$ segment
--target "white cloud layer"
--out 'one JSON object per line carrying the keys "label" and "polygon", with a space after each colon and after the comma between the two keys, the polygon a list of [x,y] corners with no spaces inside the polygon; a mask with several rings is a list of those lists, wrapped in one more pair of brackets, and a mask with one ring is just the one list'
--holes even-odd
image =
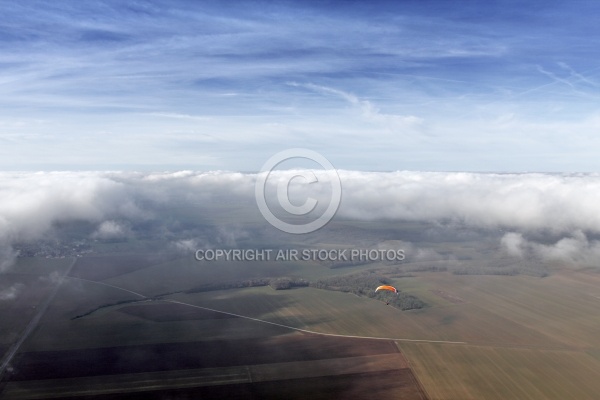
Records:
{"label": "white cloud layer", "polygon": [[439,221],[452,221],[485,228],[514,228],[522,230],[546,230],[558,233],[579,229],[585,231],[600,232],[600,175],[504,174],[410,172],[373,173],[342,171],[343,193],[343,206],[339,214],[349,217],[368,220],[385,218],[394,219]]}
{"label": "white cloud layer", "polygon": [[[505,229],[513,232],[503,237],[502,244],[510,254],[524,257],[535,253],[545,259],[588,260],[600,255],[600,244],[587,238],[600,232],[600,176],[595,174],[576,175],[401,172],[379,173],[339,171],[342,184],[342,203],[337,216],[348,219],[371,220],[404,220],[437,222],[491,229]],[[91,237],[103,239],[128,237],[133,234],[129,227],[140,221],[161,221],[168,212],[181,206],[201,212],[204,206],[227,203],[255,207],[254,194],[255,174],[216,171],[203,173],[183,171],[172,173],[61,172],[51,173],[0,173],[0,269],[6,269],[17,256],[12,245],[46,238],[58,223],[73,221],[85,221],[97,227]],[[528,242],[523,235],[547,232],[562,239],[551,245]],[[301,190],[309,186],[300,179],[293,179],[289,192],[300,202],[307,197]],[[272,174],[267,192],[271,193],[277,182],[286,182],[295,172],[278,171]],[[308,194],[325,203],[330,192],[318,186]],[[217,232],[222,243],[235,243],[235,239]],[[192,243],[181,242],[175,247],[189,247]],[[236,235],[247,235],[241,227]]]}

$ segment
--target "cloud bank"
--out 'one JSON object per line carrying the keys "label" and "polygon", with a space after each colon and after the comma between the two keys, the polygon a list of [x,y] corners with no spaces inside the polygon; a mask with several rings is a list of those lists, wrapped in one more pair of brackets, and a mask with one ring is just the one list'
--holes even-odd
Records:
{"label": "cloud bank", "polygon": [[[342,184],[342,202],[337,217],[345,219],[370,221],[387,220],[425,221],[442,224],[507,231],[500,244],[510,255],[586,263],[600,256],[600,243],[590,238],[600,233],[600,174],[498,174],[407,172],[373,172],[339,171]],[[139,234],[130,227],[150,222],[158,226],[174,225],[185,226],[186,221],[173,215],[173,211],[182,208],[211,216],[210,207],[217,205],[223,209],[242,207],[255,211],[254,188],[257,174],[218,171],[208,172],[181,171],[173,173],[63,172],[45,173],[0,173],[0,270],[7,270],[17,255],[13,245],[51,238],[59,224],[69,222],[85,222],[92,227],[88,234],[90,238],[102,239],[127,238]],[[215,234],[223,244],[235,244],[236,238],[250,235],[239,226],[236,233],[221,229],[219,218],[214,216]],[[275,186],[290,179],[297,171],[276,171],[267,182],[267,193],[276,193]],[[303,202],[307,195],[301,192],[308,186],[300,179],[293,179],[289,189],[293,201]],[[184,248],[199,246],[191,236],[173,240],[173,247]],[[310,189],[310,196],[326,204],[329,191],[319,187]],[[530,238],[546,233],[557,239],[554,243],[538,243]]]}
{"label": "cloud bank", "polygon": [[360,219],[397,219],[459,222],[468,225],[487,228],[513,228],[526,231],[539,230],[561,233],[579,229],[585,231],[600,232],[600,217],[598,205],[600,200],[600,176],[595,174],[564,175],[552,174],[492,174],[413,172],[372,173],[343,171],[341,175],[344,189],[343,206],[340,215]]}

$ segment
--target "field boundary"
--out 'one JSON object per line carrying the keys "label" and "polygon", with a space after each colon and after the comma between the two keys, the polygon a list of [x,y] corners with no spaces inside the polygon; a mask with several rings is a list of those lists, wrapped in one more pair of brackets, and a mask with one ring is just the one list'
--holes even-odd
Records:
{"label": "field boundary", "polygon": [[387,337],[359,336],[361,335],[349,335],[329,333],[319,332],[277,323],[252,317],[242,315],[210,308],[170,299],[161,299],[164,301],[173,303],[197,308],[218,313],[229,315],[236,317],[272,325],[305,333],[332,337],[349,338],[392,341],[413,342],[444,344],[468,344],[467,342],[459,341],[428,340],[424,339],[393,338]]}

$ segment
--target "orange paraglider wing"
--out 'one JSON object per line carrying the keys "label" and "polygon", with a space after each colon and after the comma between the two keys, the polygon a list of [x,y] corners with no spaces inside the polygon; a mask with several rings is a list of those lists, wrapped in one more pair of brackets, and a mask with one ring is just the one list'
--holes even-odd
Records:
{"label": "orange paraglider wing", "polygon": [[375,291],[376,292],[380,290],[386,290],[391,291],[395,293],[398,293],[397,289],[395,287],[388,285],[384,285],[377,287]]}

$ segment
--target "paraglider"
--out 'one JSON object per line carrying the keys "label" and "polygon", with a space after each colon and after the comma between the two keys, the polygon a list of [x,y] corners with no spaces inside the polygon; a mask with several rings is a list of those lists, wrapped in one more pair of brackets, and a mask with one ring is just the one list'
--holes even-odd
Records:
{"label": "paraglider", "polygon": [[380,290],[386,290],[394,292],[396,295],[398,292],[398,291],[395,287],[388,285],[383,285],[376,288],[375,292],[377,292]]}
{"label": "paraglider", "polygon": [[[382,285],[378,287],[377,287],[375,291],[376,293],[381,290],[390,291],[397,295],[398,294],[398,290],[394,287],[389,285]],[[387,300],[385,305],[389,305],[389,300]]]}

